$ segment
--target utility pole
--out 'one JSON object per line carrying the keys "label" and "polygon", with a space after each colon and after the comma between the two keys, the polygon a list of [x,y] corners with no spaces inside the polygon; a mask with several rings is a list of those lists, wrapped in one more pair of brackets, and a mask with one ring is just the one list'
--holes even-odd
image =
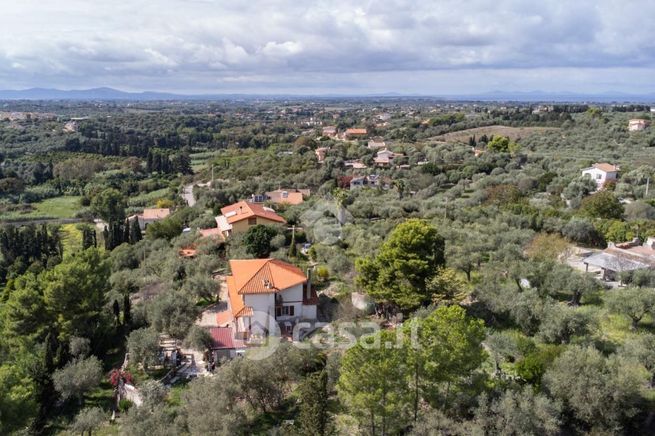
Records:
{"label": "utility pole", "polygon": [[647,198],[648,196],[649,189],[649,185],[650,177],[649,178],[648,176],[647,181],[645,192],[644,198]]}

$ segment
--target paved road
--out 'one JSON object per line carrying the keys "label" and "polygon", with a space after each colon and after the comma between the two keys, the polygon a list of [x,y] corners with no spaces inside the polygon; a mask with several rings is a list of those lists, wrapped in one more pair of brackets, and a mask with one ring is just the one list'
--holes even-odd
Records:
{"label": "paved road", "polygon": [[196,201],[194,197],[193,192],[194,183],[190,183],[192,184],[185,185],[183,188],[182,196],[190,207],[195,206],[193,205],[197,202]]}

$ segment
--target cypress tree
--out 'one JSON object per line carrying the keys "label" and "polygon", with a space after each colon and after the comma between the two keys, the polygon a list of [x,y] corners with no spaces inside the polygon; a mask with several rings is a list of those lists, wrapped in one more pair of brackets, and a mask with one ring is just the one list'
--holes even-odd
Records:
{"label": "cypress tree", "polygon": [[328,410],[328,405],[329,397],[327,381],[327,373],[324,369],[319,372],[313,373],[307,376],[300,387],[300,404],[298,422],[301,434],[310,435],[322,436],[330,433],[331,427],[331,419]]}
{"label": "cypress tree", "polygon": [[123,324],[128,326],[131,322],[131,304],[129,296],[129,294],[125,294],[123,298]]}

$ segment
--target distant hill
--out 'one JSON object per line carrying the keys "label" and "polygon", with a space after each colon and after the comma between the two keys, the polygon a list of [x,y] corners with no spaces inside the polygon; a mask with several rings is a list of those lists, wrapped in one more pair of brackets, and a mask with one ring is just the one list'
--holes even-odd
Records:
{"label": "distant hill", "polygon": [[655,93],[641,94],[630,94],[618,92],[609,92],[597,94],[557,93],[538,91],[522,92],[500,91],[493,91],[485,93],[449,95],[403,94],[394,92],[371,94],[324,94],[320,95],[264,94],[206,94],[194,95],[147,91],[143,92],[129,92],[107,87],[76,90],[64,90],[45,88],[33,88],[21,90],[0,90],[0,100],[103,100],[146,101],[201,100],[253,99],[258,98],[281,99],[318,99],[325,98],[330,99],[339,98],[348,99],[385,98],[396,99],[411,98],[450,100],[485,101],[544,102],[616,102],[655,103]]}

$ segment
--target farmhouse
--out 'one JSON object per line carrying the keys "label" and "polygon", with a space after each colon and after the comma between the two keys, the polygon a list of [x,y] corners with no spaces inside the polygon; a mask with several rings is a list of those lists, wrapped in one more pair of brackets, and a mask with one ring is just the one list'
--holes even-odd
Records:
{"label": "farmhouse", "polygon": [[168,217],[171,213],[171,209],[167,208],[149,208],[145,209],[141,215],[136,215],[140,227],[143,232],[146,229],[148,225],[154,222],[160,221]]}
{"label": "farmhouse", "polygon": [[637,238],[630,242],[618,244],[614,244],[610,242],[608,248],[600,252],[587,257],[583,262],[588,271],[589,265],[601,268],[603,280],[614,280],[618,279],[619,273],[641,269],[651,269],[655,268],[655,238],[648,238],[646,242],[642,245]]}
{"label": "farmhouse", "polygon": [[374,149],[385,148],[386,144],[383,138],[379,137],[374,137],[368,141],[367,147],[370,149]]}
{"label": "farmhouse", "polygon": [[348,140],[358,139],[366,137],[367,133],[367,129],[363,128],[348,128],[343,134],[343,139]]}
{"label": "farmhouse", "polygon": [[631,131],[640,131],[645,129],[650,125],[650,121],[649,120],[641,119],[630,119],[628,125],[628,130]]}
{"label": "farmhouse", "polygon": [[402,157],[404,154],[395,153],[385,148],[385,149],[377,152],[377,156],[374,159],[374,161],[377,166],[386,167],[390,166],[393,162],[395,158]]}
{"label": "farmhouse", "polygon": [[378,187],[381,183],[381,179],[379,175],[366,175],[368,176],[355,177],[350,180],[349,187],[351,189],[366,187]]}
{"label": "farmhouse", "polygon": [[304,203],[304,198],[310,195],[310,189],[278,189],[276,190],[267,192],[263,195],[252,195],[248,202],[255,203],[263,203],[268,201],[272,203],[279,204],[296,205]]}
{"label": "farmhouse", "polygon": [[254,337],[265,337],[278,326],[283,335],[291,335],[295,324],[301,321],[315,321],[317,316],[316,306],[318,302],[318,298],[307,277],[300,268],[277,259],[249,259],[245,260],[229,260],[232,275],[226,277],[229,310],[233,318],[231,325],[237,338],[248,340]]}
{"label": "farmhouse", "polygon": [[327,152],[330,149],[327,147],[320,147],[315,150],[315,153],[317,157],[318,163],[323,163],[325,159]]}
{"label": "farmhouse", "polygon": [[322,135],[326,137],[336,137],[337,133],[337,128],[334,126],[327,126],[322,128]]}
{"label": "farmhouse", "polygon": [[619,166],[614,165],[607,163],[595,163],[590,167],[582,170],[582,175],[590,177],[591,179],[595,181],[597,185],[597,189],[602,189],[606,182],[611,181],[617,180],[620,169]]}
{"label": "farmhouse", "polygon": [[224,207],[220,210],[222,214],[216,217],[217,225],[224,239],[235,233],[245,233],[250,227],[258,224],[269,225],[280,225],[286,223],[285,219],[280,216],[272,209],[256,203],[251,203],[244,201],[243,201]]}

